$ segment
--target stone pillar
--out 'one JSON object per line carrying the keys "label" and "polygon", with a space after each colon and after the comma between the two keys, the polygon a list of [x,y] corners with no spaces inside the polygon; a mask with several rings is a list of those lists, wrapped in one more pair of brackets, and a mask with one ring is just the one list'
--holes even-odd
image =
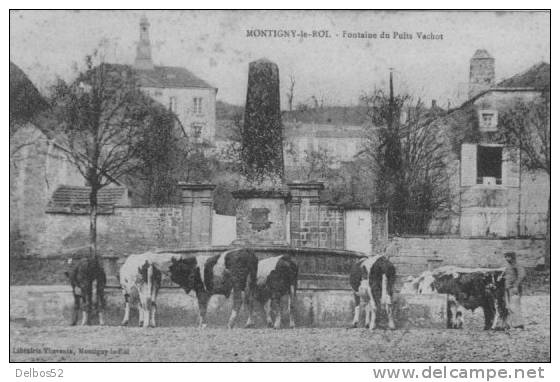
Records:
{"label": "stone pillar", "polygon": [[238,206],[236,212],[237,234],[237,242],[255,245],[288,245],[287,238],[287,204],[290,200],[290,196],[289,192],[280,190],[263,190],[252,189],[248,190],[241,190],[233,192],[233,196],[238,200]]}
{"label": "stone pillar", "polygon": [[243,172],[250,181],[259,181],[264,178],[270,177],[279,180],[283,179],[284,171],[281,113],[280,106],[280,99],[279,70],[276,64],[266,59],[260,59],[249,64],[247,95],[245,107],[244,127],[241,132]]}
{"label": "stone pillar", "polygon": [[298,247],[319,247],[319,228],[320,220],[319,195],[320,191],[324,189],[324,185],[319,182],[310,182],[306,183],[289,183],[288,185],[292,197],[290,205],[290,214],[291,218],[290,227],[291,245]]}
{"label": "stone pillar", "polygon": [[212,184],[193,184],[180,182],[179,187],[181,190],[181,203],[183,206],[183,232],[184,244],[187,246],[207,246],[211,245],[212,232],[213,200],[213,191],[216,186]]}

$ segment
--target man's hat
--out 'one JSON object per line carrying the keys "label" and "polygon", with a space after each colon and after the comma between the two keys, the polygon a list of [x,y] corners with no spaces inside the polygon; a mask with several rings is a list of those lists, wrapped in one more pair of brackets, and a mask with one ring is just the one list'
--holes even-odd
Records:
{"label": "man's hat", "polygon": [[504,252],[504,257],[509,257],[514,258],[516,257],[516,253],[514,252],[506,252],[505,254]]}

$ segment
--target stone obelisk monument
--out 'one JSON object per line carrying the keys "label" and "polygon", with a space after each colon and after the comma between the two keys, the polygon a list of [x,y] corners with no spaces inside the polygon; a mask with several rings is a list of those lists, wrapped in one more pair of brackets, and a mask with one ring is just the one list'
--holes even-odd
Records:
{"label": "stone obelisk monument", "polygon": [[241,134],[242,142],[242,167],[245,178],[244,188],[232,193],[238,199],[237,216],[237,238],[240,243],[249,243],[255,245],[287,245],[287,216],[290,193],[283,181],[284,172],[282,132],[279,85],[279,70],[276,64],[266,59],[260,59],[249,64],[248,83],[244,122]]}
{"label": "stone obelisk monument", "polygon": [[242,161],[244,174],[250,182],[254,181],[259,182],[269,177],[277,182],[282,180],[284,174],[283,153],[279,82],[279,70],[276,64],[266,59],[260,59],[249,64],[248,83],[244,120],[244,124],[241,135],[242,141]]}

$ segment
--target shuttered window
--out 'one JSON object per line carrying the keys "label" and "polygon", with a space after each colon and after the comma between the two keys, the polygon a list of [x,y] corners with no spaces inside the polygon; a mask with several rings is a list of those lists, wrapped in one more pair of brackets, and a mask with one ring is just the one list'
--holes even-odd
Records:
{"label": "shuttered window", "polygon": [[497,184],[502,184],[502,147],[496,146],[477,146],[477,184],[488,184],[492,185]]}
{"label": "shuttered window", "polygon": [[462,144],[461,151],[461,186],[472,186],[476,184],[477,168],[476,162],[477,154],[477,144],[466,144]]}

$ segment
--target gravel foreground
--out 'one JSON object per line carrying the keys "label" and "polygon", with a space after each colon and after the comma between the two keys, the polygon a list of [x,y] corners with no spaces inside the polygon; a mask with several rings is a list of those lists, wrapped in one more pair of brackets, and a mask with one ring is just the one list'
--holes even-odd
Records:
{"label": "gravel foreground", "polygon": [[192,362],[216,361],[229,362],[272,362],[276,361],[295,362],[405,362],[410,361],[443,362],[493,361],[506,362],[550,362],[550,305],[548,295],[532,299],[525,305],[526,329],[503,332],[481,331],[481,312],[467,313],[465,330],[434,329],[403,329],[392,331],[380,329],[373,332],[363,329],[329,328],[306,328],[274,330],[270,329],[243,329],[207,328],[203,330],[193,327],[166,327],[146,329],[134,327],[107,326],[73,327],[58,326],[28,327],[11,322],[10,333],[10,361],[15,362],[21,361],[44,362],[147,362],[151,361]]}

